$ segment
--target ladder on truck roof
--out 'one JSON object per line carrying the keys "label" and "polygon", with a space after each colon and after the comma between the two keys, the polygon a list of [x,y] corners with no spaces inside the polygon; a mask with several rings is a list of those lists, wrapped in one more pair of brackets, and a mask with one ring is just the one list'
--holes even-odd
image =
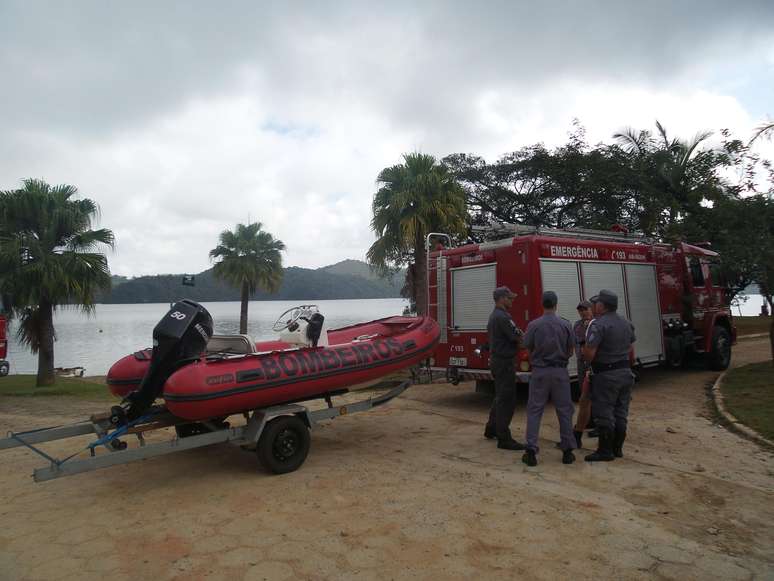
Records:
{"label": "ladder on truck roof", "polygon": [[495,234],[505,236],[540,235],[573,238],[580,238],[600,240],[628,241],[633,242],[653,243],[653,239],[642,233],[633,233],[581,228],[569,228],[565,229],[551,228],[518,224],[500,223],[494,223],[487,226],[471,226],[474,232]]}

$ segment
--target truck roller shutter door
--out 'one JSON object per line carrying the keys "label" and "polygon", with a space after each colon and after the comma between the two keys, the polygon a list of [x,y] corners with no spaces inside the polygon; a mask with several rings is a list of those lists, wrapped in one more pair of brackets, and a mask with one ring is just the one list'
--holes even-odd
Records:
{"label": "truck roller shutter door", "polygon": [[635,347],[635,356],[644,363],[657,362],[663,353],[661,319],[656,280],[655,265],[627,264],[625,269],[629,299],[630,319],[635,327],[636,340]]}
{"label": "truck roller shutter door", "polygon": [[455,329],[464,330],[486,330],[489,316],[494,308],[492,294],[496,286],[495,263],[480,266],[451,269],[452,299],[452,325]]}
{"label": "truck roller shutter door", "polygon": [[[576,307],[580,301],[580,290],[578,270],[578,263],[573,261],[564,261],[540,260],[542,287],[543,292],[551,290],[557,294],[558,300],[558,306],[557,311],[558,315],[573,323],[578,319]],[[573,356],[568,363],[568,370],[571,376],[577,375],[577,359]]]}
{"label": "truck roller shutter door", "polygon": [[628,304],[625,292],[622,263],[601,263],[581,262],[581,269],[585,298],[587,299],[595,295],[602,289],[610,290],[616,293],[618,297],[618,314],[625,318],[629,319]]}

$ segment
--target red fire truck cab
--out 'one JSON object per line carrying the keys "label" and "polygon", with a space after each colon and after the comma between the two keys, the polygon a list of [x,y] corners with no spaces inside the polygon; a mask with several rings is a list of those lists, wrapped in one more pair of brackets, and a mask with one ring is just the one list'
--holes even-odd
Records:
{"label": "red fire truck cab", "polygon": [[[554,290],[559,297],[558,313],[573,323],[577,318],[576,304],[608,288],[619,295],[619,314],[630,320],[636,328],[636,359],[642,366],[657,365],[680,367],[688,353],[702,353],[711,369],[725,369],[729,364],[736,333],[724,286],[719,276],[719,256],[702,247],[682,243],[676,246],[653,242],[644,236],[592,230],[562,230],[509,226],[509,238],[428,252],[428,293],[429,313],[441,326],[440,342],[431,361],[431,369],[446,373],[450,381],[477,379],[477,388],[490,388],[486,325],[493,307],[492,290],[506,284],[516,295],[510,313],[518,326],[524,330],[528,323],[542,314],[541,295],[544,290]],[[517,355],[517,377],[520,382],[528,382],[531,369],[528,352],[524,350]],[[572,376],[576,374],[576,361],[572,357],[569,369]]]}

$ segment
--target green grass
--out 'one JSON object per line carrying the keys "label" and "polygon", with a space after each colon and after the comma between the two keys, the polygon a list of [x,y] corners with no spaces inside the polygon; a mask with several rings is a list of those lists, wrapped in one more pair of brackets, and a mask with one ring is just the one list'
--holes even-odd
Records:
{"label": "green grass", "polygon": [[732,319],[737,329],[738,336],[760,333],[768,333],[771,325],[771,317],[749,316],[744,317],[736,316]]}
{"label": "green grass", "polygon": [[55,385],[44,387],[35,387],[36,375],[9,375],[0,379],[0,396],[19,396],[24,397],[47,396],[62,396],[75,397],[83,399],[107,400],[113,398],[105,384],[78,378],[57,378]]}
{"label": "green grass", "polygon": [[745,424],[770,440],[774,440],[774,366],[769,362],[751,364],[734,369],[727,373],[722,384],[721,388],[728,411]]}

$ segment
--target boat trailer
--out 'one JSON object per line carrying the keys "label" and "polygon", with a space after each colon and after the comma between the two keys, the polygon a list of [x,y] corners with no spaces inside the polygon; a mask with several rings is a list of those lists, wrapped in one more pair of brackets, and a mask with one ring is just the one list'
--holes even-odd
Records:
{"label": "boat trailer", "polygon": [[[49,466],[33,470],[33,480],[39,482],[130,462],[226,442],[255,451],[262,466],[276,474],[291,472],[299,468],[305,460],[310,446],[310,431],[318,422],[371,409],[386,403],[401,394],[412,384],[411,380],[381,382],[368,388],[390,390],[378,396],[342,405],[334,405],[332,397],[348,391],[320,396],[328,404],[324,409],[311,410],[301,403],[290,403],[252,410],[243,414],[247,421],[245,425],[232,427],[221,418],[193,422],[174,416],[163,406],[155,406],[145,415],[118,428],[110,423],[110,414],[93,415],[88,421],[54,427],[18,432],[8,432],[7,437],[0,440],[0,450],[24,446],[48,460]],[[97,439],[64,459],[56,459],[39,448],[38,444],[95,433]],[[147,432],[175,427],[177,437],[164,442],[147,443],[144,436]],[[127,436],[136,436],[139,445],[131,448],[123,438]]]}

